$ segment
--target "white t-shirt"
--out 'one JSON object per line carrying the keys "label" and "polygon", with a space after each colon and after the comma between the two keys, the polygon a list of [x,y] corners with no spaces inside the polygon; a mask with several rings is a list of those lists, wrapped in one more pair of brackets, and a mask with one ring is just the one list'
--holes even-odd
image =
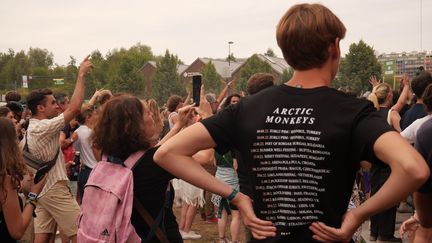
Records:
{"label": "white t-shirt", "polygon": [[168,117],[169,124],[169,128],[172,129],[174,127],[173,118],[177,116],[178,114],[178,113],[174,111],[170,113]]}
{"label": "white t-shirt", "polygon": [[410,125],[406,128],[400,133],[402,137],[404,137],[409,142],[413,144],[415,141],[417,132],[421,125],[426,121],[432,117],[432,114],[431,114],[421,118],[420,118],[416,120]]}
{"label": "white t-shirt", "polygon": [[90,168],[92,168],[96,165],[97,161],[94,156],[91,144],[91,136],[93,132],[93,130],[89,128],[89,127],[85,125],[81,125],[75,132],[77,133],[78,137],[77,141],[74,144],[74,146],[75,150],[80,152],[80,161],[86,166]]}

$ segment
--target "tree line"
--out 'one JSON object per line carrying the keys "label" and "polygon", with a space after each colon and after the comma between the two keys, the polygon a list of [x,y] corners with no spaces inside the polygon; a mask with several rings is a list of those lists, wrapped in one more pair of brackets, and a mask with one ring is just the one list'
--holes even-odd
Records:
{"label": "tree line", "polygon": [[[104,55],[98,50],[91,52],[91,58],[94,68],[87,79],[86,98],[90,97],[97,88],[109,89],[115,92],[127,92],[132,93],[142,98],[146,98],[144,78],[140,70],[144,63],[155,60],[157,69],[152,87],[152,96],[162,105],[171,94],[186,95],[187,90],[190,90],[190,84],[185,84],[177,71],[179,65],[183,63],[178,57],[167,50],[163,56],[154,55],[149,46],[138,43],[130,48],[113,49]],[[72,93],[79,65],[75,57],[71,56],[69,62],[65,65],[54,64],[53,53],[46,49],[32,47],[26,52],[22,50],[17,52],[11,49],[4,53],[0,51],[0,93],[4,93],[9,90],[17,90],[25,97],[29,90],[43,88],[50,88],[55,91],[61,91],[70,94]],[[351,44],[348,54],[342,58],[340,69],[334,84],[335,88],[349,86],[353,91],[358,93],[369,89],[368,79],[371,74],[381,77],[381,66],[378,62],[372,47],[362,41]],[[235,88],[239,92],[245,89],[246,83],[250,76],[257,72],[271,72],[271,66],[255,54],[246,60],[237,79]],[[202,68],[203,81],[207,91],[218,94],[224,83],[211,61]],[[292,69],[284,71],[275,82],[279,84],[289,80],[292,75]],[[22,88],[22,75],[27,75],[28,83],[28,89]],[[272,50],[268,49],[265,55],[276,56]],[[55,84],[53,79],[64,79],[61,84]],[[231,53],[227,58],[235,62],[235,56]]]}

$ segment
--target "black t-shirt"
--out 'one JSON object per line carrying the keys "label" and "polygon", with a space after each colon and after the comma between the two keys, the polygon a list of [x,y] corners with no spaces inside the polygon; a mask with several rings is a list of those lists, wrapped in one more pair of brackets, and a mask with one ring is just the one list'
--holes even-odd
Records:
{"label": "black t-shirt", "polygon": [[65,135],[66,136],[65,139],[68,139],[71,135],[71,134],[73,131],[70,125],[68,123],[62,130],[62,131]]}
{"label": "black t-shirt", "polygon": [[[432,169],[432,119],[429,119],[418,129],[415,143],[415,147],[427,162],[430,169]],[[428,180],[419,190],[419,192],[424,193],[432,193],[432,176],[430,176]]]}
{"label": "black t-shirt", "polygon": [[237,176],[238,174],[240,192],[250,197],[251,199],[253,196],[253,191],[250,180],[251,169],[248,163],[243,162],[244,160],[242,155],[238,150],[234,150],[235,152],[235,157],[237,160],[237,167],[238,165],[237,172]]}
{"label": "black t-shirt", "polygon": [[251,169],[250,180],[253,191],[254,210],[258,217],[272,222],[278,229],[278,239],[270,239],[266,242],[314,242],[308,226],[313,222],[318,220],[334,227],[340,227],[342,216],[346,212],[356,174],[361,160],[374,161],[373,145],[377,138],[391,129],[388,124],[379,117],[371,102],[350,97],[331,88],[321,87],[310,89],[300,89],[282,85],[266,89],[252,96],[244,98],[237,105],[229,107],[210,118],[202,121],[217,145],[216,150],[222,154],[234,148],[239,150],[243,157],[244,163],[248,163]]}
{"label": "black t-shirt", "polygon": [[[172,207],[174,195],[174,191],[172,186],[168,192],[170,198],[166,201],[167,188],[171,179],[175,178],[174,176],[160,167],[154,162],[153,157],[157,149],[158,148],[150,148],[137,163],[133,170],[134,188],[134,195],[142,204],[147,211],[152,217],[155,220],[162,208],[165,207],[165,215],[163,219],[163,224],[162,228],[166,231],[166,236],[170,242],[183,242],[181,238],[176,220],[172,211]],[[139,236],[144,240],[147,236],[149,231],[149,226],[136,210],[134,207],[131,217],[131,222]],[[159,242],[155,235],[150,242]]]}
{"label": "black t-shirt", "polygon": [[406,111],[404,115],[402,116],[400,124],[401,129],[403,130],[413,123],[414,121],[427,115],[423,104],[417,104],[414,104],[410,109]]}

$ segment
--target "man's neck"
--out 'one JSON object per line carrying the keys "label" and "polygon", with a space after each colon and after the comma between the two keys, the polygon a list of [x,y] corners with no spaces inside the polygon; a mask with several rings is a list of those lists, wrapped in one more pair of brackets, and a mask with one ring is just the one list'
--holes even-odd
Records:
{"label": "man's neck", "polygon": [[43,114],[38,114],[36,115],[32,115],[31,119],[32,118],[33,119],[41,120],[45,119],[49,119]]}
{"label": "man's neck", "polygon": [[422,98],[418,98],[416,102],[416,104],[423,104],[423,99]]}
{"label": "man's neck", "polygon": [[331,82],[332,76],[326,69],[321,68],[319,69],[313,69],[302,71],[295,71],[293,77],[287,83],[286,81],[286,85],[294,87],[309,89],[307,88],[313,88],[325,86],[330,86]]}

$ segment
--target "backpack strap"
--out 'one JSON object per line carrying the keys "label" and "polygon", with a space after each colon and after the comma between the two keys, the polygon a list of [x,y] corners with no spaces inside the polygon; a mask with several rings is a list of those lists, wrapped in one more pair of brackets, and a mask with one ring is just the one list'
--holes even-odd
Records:
{"label": "backpack strap", "polygon": [[132,154],[124,161],[124,165],[130,169],[133,170],[133,169],[140,158],[144,155],[145,151],[146,150],[140,150]]}
{"label": "backpack strap", "polygon": [[145,154],[146,151],[144,150],[140,150],[132,154],[124,161],[112,156],[108,156],[107,154],[102,154],[102,161],[109,161],[124,165],[128,168],[132,170],[141,157]]}
{"label": "backpack strap", "polygon": [[146,222],[149,226],[151,226],[149,234],[147,237],[147,241],[152,237],[152,233],[154,233],[161,243],[169,243],[169,242],[165,235],[162,231],[158,226],[162,218],[163,206],[162,208],[158,215],[157,220],[159,222],[155,222],[152,217],[135,196],[134,199],[134,206],[140,215]]}
{"label": "backpack strap", "polygon": [[27,165],[35,169],[39,169],[43,166],[47,164],[49,168],[47,172],[51,170],[51,168],[55,165],[61,148],[59,147],[56,154],[53,159],[47,162],[44,161],[37,158],[32,154],[30,152],[28,145],[27,139],[27,135],[28,131],[26,131],[25,134],[25,143],[23,149],[23,156]]}

